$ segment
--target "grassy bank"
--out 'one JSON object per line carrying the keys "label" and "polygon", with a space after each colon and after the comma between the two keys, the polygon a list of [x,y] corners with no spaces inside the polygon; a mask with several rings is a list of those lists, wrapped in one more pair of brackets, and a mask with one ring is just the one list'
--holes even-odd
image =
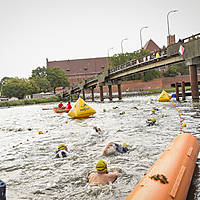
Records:
{"label": "grassy bank", "polygon": [[6,107],[15,106],[30,105],[42,103],[57,102],[60,100],[58,97],[52,97],[48,98],[34,99],[27,99],[12,101],[4,101],[0,102],[0,107]]}

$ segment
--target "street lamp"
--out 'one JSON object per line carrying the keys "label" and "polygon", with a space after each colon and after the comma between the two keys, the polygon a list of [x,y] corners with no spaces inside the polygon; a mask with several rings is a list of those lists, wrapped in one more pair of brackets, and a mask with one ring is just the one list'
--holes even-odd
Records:
{"label": "street lamp", "polygon": [[114,49],[114,47],[110,47],[112,48],[109,48],[107,52],[108,54],[108,59],[109,57],[109,51],[113,49]]}
{"label": "street lamp", "polygon": [[141,34],[143,29],[148,28],[148,26],[144,26],[146,27],[142,27],[140,30],[140,37],[141,49],[143,48],[142,45],[142,34]]}
{"label": "street lamp", "polygon": [[121,50],[123,54],[123,44],[122,46],[123,41],[128,40],[128,38],[124,38],[121,42]]}
{"label": "street lamp", "polygon": [[168,32],[168,36],[170,36],[169,23],[169,14],[172,13],[178,12],[178,10],[172,10],[168,12],[167,15],[167,24]]}

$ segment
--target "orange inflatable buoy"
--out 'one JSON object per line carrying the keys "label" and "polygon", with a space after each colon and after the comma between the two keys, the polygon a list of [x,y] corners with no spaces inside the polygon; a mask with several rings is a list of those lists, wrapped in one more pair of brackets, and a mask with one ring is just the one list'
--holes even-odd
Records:
{"label": "orange inflatable buoy", "polygon": [[156,199],[163,200],[186,200],[187,196],[197,159],[199,151],[199,143],[197,139],[189,133],[184,133],[179,135],[170,143],[166,149],[160,156],[158,159],[132,191],[125,200],[158,200]]}

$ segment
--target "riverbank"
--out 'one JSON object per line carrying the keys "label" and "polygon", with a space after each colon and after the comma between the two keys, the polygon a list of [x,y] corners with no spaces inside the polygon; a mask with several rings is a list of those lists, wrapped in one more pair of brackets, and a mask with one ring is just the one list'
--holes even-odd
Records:
{"label": "riverbank", "polygon": [[57,102],[61,99],[60,98],[55,96],[53,97],[48,98],[32,99],[26,99],[11,101],[4,101],[0,102],[0,107],[6,107],[17,106],[30,105],[44,103]]}

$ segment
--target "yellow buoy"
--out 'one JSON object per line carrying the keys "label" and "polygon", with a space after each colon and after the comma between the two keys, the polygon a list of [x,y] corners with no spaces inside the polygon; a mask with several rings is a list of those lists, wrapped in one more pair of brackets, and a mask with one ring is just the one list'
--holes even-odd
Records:
{"label": "yellow buoy", "polygon": [[43,134],[43,132],[41,131],[37,132],[40,134]]}
{"label": "yellow buoy", "polygon": [[179,113],[179,115],[183,115],[183,113]]}
{"label": "yellow buoy", "polygon": [[68,121],[64,122],[67,123],[68,123]]}
{"label": "yellow buoy", "polygon": [[184,123],[183,122],[182,127],[186,127],[186,124]]}
{"label": "yellow buoy", "polygon": [[176,109],[179,109],[179,107],[176,107]]}

